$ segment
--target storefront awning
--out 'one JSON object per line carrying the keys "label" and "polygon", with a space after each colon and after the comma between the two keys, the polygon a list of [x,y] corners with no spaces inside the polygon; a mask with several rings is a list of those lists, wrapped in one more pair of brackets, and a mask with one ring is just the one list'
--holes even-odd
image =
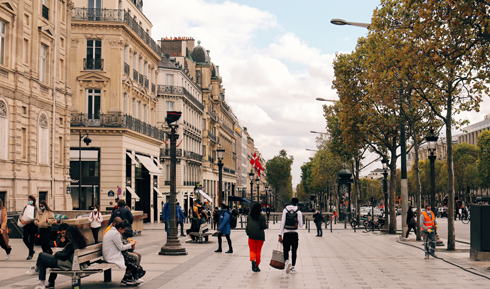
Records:
{"label": "storefront awning", "polygon": [[126,187],[126,189],[130,194],[131,192],[131,198],[133,198],[137,201],[136,202],[140,201],[140,198],[139,197],[134,191],[131,187]]}
{"label": "storefront awning", "polygon": [[[98,150],[81,150],[81,160],[84,161],[98,161]],[[79,161],[80,155],[79,156],[80,151],[78,150],[70,150],[70,161]]]}
{"label": "storefront awning", "polygon": [[163,171],[164,169],[162,165],[160,163],[158,158],[156,157],[154,158],[156,165],[157,163],[158,168]]}
{"label": "storefront awning", "polygon": [[154,175],[163,176],[163,174],[150,158],[148,157],[136,154],[137,159],[148,169],[149,173]]}
{"label": "storefront awning", "polygon": [[132,164],[136,165],[140,165],[139,164],[131,153],[127,152],[126,151],[127,156],[129,156],[132,161]]}
{"label": "storefront awning", "polygon": [[162,198],[166,198],[165,197],[163,194],[158,188],[154,187],[155,192],[157,193],[158,197]]}

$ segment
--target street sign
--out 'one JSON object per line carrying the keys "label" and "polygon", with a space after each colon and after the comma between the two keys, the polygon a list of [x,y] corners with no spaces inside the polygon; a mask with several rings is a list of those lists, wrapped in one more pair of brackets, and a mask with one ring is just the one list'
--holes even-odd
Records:
{"label": "street sign", "polygon": [[114,197],[115,194],[111,189],[108,193],[108,197]]}
{"label": "street sign", "polygon": [[122,193],[122,191],[121,187],[118,187],[117,192],[119,197]]}

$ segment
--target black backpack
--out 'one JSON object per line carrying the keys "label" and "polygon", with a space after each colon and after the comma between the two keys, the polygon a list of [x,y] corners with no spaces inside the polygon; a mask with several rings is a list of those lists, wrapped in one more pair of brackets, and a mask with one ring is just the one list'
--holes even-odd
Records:
{"label": "black backpack", "polygon": [[298,210],[295,211],[291,210],[286,212],[286,218],[284,228],[289,230],[293,230],[298,229]]}
{"label": "black backpack", "polygon": [[233,214],[230,214],[229,212],[230,218],[230,226],[232,229],[236,228],[237,224],[237,215]]}

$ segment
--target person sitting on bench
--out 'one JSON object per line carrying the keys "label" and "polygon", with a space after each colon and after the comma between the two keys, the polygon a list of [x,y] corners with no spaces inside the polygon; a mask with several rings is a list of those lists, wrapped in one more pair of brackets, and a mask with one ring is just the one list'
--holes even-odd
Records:
{"label": "person sitting on bench", "polygon": [[198,237],[189,234],[192,232],[199,232],[200,228],[200,226],[203,222],[201,218],[199,216],[197,212],[193,211],[193,215],[191,221],[191,228],[186,230],[187,235],[190,236],[191,240],[194,241]]}
{"label": "person sitting on bench", "polygon": [[87,240],[77,226],[69,226],[66,230],[66,236],[69,242],[61,252],[57,252],[53,255],[43,252],[39,254],[36,265],[30,269],[27,273],[29,275],[39,274],[40,285],[34,288],[37,289],[54,288],[54,285],[57,275],[56,273],[51,273],[48,282],[48,286],[45,286],[46,270],[48,268],[59,268],[67,270],[71,270],[73,260],[73,256],[76,249],[84,249],[87,245]]}

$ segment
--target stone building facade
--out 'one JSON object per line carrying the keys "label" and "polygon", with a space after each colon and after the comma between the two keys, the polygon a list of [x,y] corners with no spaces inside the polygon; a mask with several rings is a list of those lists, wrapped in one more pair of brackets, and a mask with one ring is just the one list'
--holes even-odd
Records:
{"label": "stone building facade", "polygon": [[20,211],[26,204],[30,194],[40,200],[45,200],[55,210],[71,209],[72,205],[70,195],[66,194],[66,188],[69,182],[68,174],[69,166],[69,132],[72,94],[69,80],[71,76],[68,61],[70,53],[70,29],[71,21],[70,14],[73,4],[70,0],[50,0],[40,1],[20,0],[0,2],[0,196],[8,211]]}

